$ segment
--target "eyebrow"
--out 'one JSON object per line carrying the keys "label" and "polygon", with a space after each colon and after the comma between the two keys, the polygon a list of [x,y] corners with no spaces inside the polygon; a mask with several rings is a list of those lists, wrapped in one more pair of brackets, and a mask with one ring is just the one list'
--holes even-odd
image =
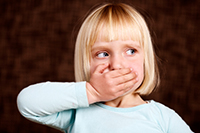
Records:
{"label": "eyebrow", "polygon": [[140,44],[138,43],[127,43],[124,45],[132,47],[136,47],[137,49],[141,49],[142,48]]}

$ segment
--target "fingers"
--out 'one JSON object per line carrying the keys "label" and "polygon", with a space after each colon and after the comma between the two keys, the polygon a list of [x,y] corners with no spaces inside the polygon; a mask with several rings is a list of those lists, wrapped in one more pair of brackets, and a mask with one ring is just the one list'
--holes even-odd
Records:
{"label": "fingers", "polygon": [[130,73],[133,72],[132,68],[125,68],[123,69],[122,69],[111,71],[110,72],[111,77],[116,78]]}
{"label": "fingers", "polygon": [[132,78],[134,79],[130,80],[118,85],[117,88],[119,88],[119,91],[127,91],[131,88],[138,82],[138,78]]}
{"label": "fingers", "polygon": [[99,101],[108,101],[116,98],[128,93],[128,92],[133,90],[134,89],[135,89],[134,85],[138,82],[138,73],[129,68],[120,69],[118,70],[114,70],[110,71],[109,68],[109,64],[100,64],[102,65],[98,65],[92,74],[89,82],[90,86],[88,84],[87,87],[88,99],[90,102],[91,103]]}
{"label": "fingers", "polygon": [[137,72],[135,72],[130,68],[126,68],[117,70],[109,71],[104,73],[105,70],[108,69],[109,65],[107,64],[101,64],[97,66],[95,70],[94,74],[101,74],[99,75],[103,74],[104,75],[103,77],[111,82],[110,83],[110,84],[117,85],[123,84],[129,81],[136,79],[135,81],[137,81],[137,76],[138,76]]}
{"label": "fingers", "polygon": [[119,95],[121,96],[133,91],[138,88],[134,87],[135,84],[139,81],[137,72],[131,71],[131,72],[126,74],[124,73],[125,74],[116,78],[115,79],[115,83],[117,83],[116,88],[114,89],[118,90]]}
{"label": "fingers", "polygon": [[136,90],[138,88],[133,86],[138,82],[138,81],[137,77],[136,79],[131,80],[123,84],[118,85],[116,88],[117,90],[118,88],[118,95],[121,96],[125,95]]}
{"label": "fingers", "polygon": [[135,72],[131,72],[120,76],[116,78],[115,79],[117,84],[118,82],[118,85],[123,84],[130,81],[135,80],[133,81],[138,81],[138,76],[137,78],[138,74]]}
{"label": "fingers", "polygon": [[98,65],[94,72],[95,73],[102,73],[106,70],[104,69],[107,69],[109,65],[108,63],[106,64],[102,64]]}

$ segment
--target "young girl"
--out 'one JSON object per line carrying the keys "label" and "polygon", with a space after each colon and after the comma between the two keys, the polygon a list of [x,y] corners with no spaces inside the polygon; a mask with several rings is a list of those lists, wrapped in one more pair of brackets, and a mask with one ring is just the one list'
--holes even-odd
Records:
{"label": "young girl", "polygon": [[131,132],[140,133],[188,133],[192,132],[187,124],[181,118],[177,113],[165,106],[152,100],[148,101],[144,101],[139,95],[149,95],[158,84],[159,80],[159,76],[150,35],[146,23],[140,14],[133,8],[125,4],[104,4],[92,11],[86,18],[81,27],[76,41],[75,58],[75,71],[76,83],[68,83],[48,82],[32,85],[22,90],[18,96],[17,102],[20,113],[29,120],[54,127],[65,132],[74,133],[133,133]]}

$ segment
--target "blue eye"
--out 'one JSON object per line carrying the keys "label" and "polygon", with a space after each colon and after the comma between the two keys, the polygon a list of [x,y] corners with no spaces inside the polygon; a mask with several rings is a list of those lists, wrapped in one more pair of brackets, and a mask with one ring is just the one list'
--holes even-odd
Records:
{"label": "blue eye", "polygon": [[126,53],[129,55],[133,55],[135,52],[135,50],[133,49],[129,49]]}
{"label": "blue eye", "polygon": [[98,53],[97,56],[97,57],[102,58],[107,57],[105,56],[109,56],[108,53],[104,52],[100,52],[102,53]]}

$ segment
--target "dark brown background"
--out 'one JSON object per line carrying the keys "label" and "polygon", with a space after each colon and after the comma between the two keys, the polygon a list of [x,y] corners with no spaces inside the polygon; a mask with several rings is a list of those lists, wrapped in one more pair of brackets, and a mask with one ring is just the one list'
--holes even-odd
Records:
{"label": "dark brown background", "polygon": [[[16,98],[19,92],[25,87],[38,82],[49,81],[74,81],[73,63],[74,45],[74,39],[77,32],[75,27],[79,27],[83,17],[91,7],[103,0],[74,0],[70,1],[66,0],[40,0],[36,1],[30,0],[1,0],[0,4],[0,78],[0,131],[2,133],[35,133],[46,133],[48,132],[55,133],[59,131],[48,127],[33,123],[27,120],[20,115],[17,109],[16,102]],[[151,30],[156,46],[157,53],[161,60],[161,85],[154,93],[146,98],[156,100],[172,108],[189,124],[193,131],[200,132],[200,82],[200,64],[199,60],[200,50],[199,46],[200,40],[200,8],[200,1],[194,0],[124,0],[124,2],[129,3],[137,7],[145,15]]]}

